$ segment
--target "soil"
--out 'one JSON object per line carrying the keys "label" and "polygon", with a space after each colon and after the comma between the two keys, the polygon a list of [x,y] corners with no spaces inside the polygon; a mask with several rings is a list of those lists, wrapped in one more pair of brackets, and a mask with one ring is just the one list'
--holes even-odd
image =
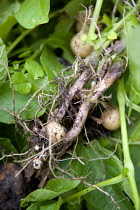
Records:
{"label": "soil", "polygon": [[0,171],[0,210],[17,210],[21,209],[20,206],[20,200],[24,197],[30,192],[35,189],[36,182],[34,179],[34,188],[31,182],[29,183],[26,182],[28,181],[24,178],[24,174],[22,173],[20,173],[17,177],[16,175],[19,171],[21,168],[17,165],[13,163],[7,163],[2,165],[1,164]]}

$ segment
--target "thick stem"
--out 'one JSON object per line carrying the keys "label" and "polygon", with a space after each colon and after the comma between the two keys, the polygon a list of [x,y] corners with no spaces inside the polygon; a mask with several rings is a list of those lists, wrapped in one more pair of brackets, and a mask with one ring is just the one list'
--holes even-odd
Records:
{"label": "thick stem", "polygon": [[91,107],[91,103],[88,101],[84,101],[81,105],[79,109],[79,112],[78,112],[72,128],[66,135],[66,136],[65,140],[68,141],[70,141],[76,138],[80,133],[84,125],[88,115],[89,111]]}
{"label": "thick stem", "polygon": [[92,74],[91,70],[89,69],[87,69],[82,72],[82,73],[73,85],[69,90],[64,100],[64,101],[61,106],[56,116],[56,119],[59,121],[61,121],[65,114],[69,106],[70,105],[73,98],[75,94],[78,90],[81,90],[86,83],[91,78]]}
{"label": "thick stem", "polygon": [[91,94],[89,94],[89,96],[86,101],[83,102],[80,107],[78,112],[74,123],[72,128],[71,129],[66,135],[66,140],[69,141],[70,141],[77,137],[80,133],[84,125],[91,107],[95,106],[98,104],[98,100],[100,96],[102,96],[105,91],[121,76],[123,72],[121,64],[117,63],[113,65],[109,73],[108,71],[104,78],[100,81]]}
{"label": "thick stem", "polygon": [[102,96],[105,91],[119,78],[120,78],[124,71],[122,68],[122,65],[118,63],[115,63],[112,67],[110,71],[106,73],[105,77],[103,78],[95,88],[93,93],[91,97],[89,98],[90,102],[95,103],[97,103],[100,96]]}
{"label": "thick stem", "polygon": [[127,128],[126,124],[125,113],[125,93],[123,81],[119,81],[117,97],[118,99],[119,108],[120,112],[121,130],[122,138],[122,142],[124,158],[124,168],[126,168],[128,169],[128,173],[127,174],[130,185],[131,190],[133,198],[134,206],[135,204],[135,209],[138,210],[140,209],[140,204],[138,192],[136,184],[135,175],[134,166],[130,156],[130,154],[128,142]]}
{"label": "thick stem", "polygon": [[95,32],[97,23],[99,16],[103,1],[104,0],[97,0],[96,3],[92,18],[94,20],[92,21],[91,22],[88,35],[89,39],[90,39]]}

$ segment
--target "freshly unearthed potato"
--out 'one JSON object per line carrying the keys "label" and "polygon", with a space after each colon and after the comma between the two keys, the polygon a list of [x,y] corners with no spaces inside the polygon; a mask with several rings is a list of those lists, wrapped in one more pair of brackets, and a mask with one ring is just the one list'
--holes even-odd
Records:
{"label": "freshly unearthed potato", "polygon": [[111,130],[115,130],[119,128],[120,126],[120,116],[118,108],[112,107],[107,108],[104,112],[103,112],[101,117],[102,123],[102,124],[106,129]]}
{"label": "freshly unearthed potato", "polygon": [[[94,10],[90,11],[92,10],[87,11],[85,10],[80,10],[78,13],[77,17],[76,18],[76,31],[79,32],[81,31],[85,33],[88,33],[90,26],[90,25],[93,20],[92,21],[93,11]],[[97,24],[98,29],[101,30],[103,27],[103,23],[101,21],[102,18],[99,16],[99,18]],[[96,30],[97,32],[97,29]]]}
{"label": "freshly unearthed potato", "polygon": [[84,32],[88,32],[90,26],[91,20],[86,17],[88,14],[85,13],[87,13],[86,10],[83,10],[79,11],[77,16],[76,19],[76,28],[77,32],[80,32],[83,27],[83,30]]}
{"label": "freshly unearthed potato", "polygon": [[42,162],[39,158],[35,158],[33,161],[33,165],[34,169],[40,169],[42,164]]}
{"label": "freshly unearthed potato", "polygon": [[51,122],[46,125],[47,137],[50,141],[51,140],[52,143],[59,141],[65,138],[65,131],[64,127],[60,125],[60,123],[52,121],[53,122]]}
{"label": "freshly unearthed potato", "polygon": [[81,58],[85,58],[93,51],[93,47],[92,46],[88,44],[84,44],[81,40],[80,38],[80,34],[78,32],[71,40],[70,46],[72,51],[73,51],[74,54],[78,56],[78,54]]}

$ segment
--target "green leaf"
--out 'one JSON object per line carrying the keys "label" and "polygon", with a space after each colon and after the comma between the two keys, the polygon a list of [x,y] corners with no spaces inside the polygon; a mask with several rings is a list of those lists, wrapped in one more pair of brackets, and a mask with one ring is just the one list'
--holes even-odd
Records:
{"label": "green leaf", "polygon": [[20,93],[22,94],[26,94],[29,93],[32,87],[31,83],[29,81],[29,76],[28,74],[24,74],[20,72],[16,72],[11,78],[14,85],[14,89]]}
{"label": "green leaf", "polygon": [[29,83],[23,83],[19,84],[15,84],[14,87],[15,90],[22,94],[26,94],[29,93],[32,87],[33,86]]}
{"label": "green leaf", "polygon": [[137,126],[136,125],[133,131],[133,132],[129,138],[131,141],[132,142],[139,141],[140,143],[140,122]]}
{"label": "green leaf", "polygon": [[[28,149],[28,144],[27,135],[25,135],[25,131],[24,131],[23,127],[22,127],[18,125],[18,127],[13,124],[0,123],[0,136],[4,139],[6,139],[6,141],[2,140],[4,141],[1,140],[1,142],[3,145],[4,148],[5,146],[6,151],[4,151],[4,154],[9,154],[10,152],[19,153],[21,152],[22,153]],[[18,128],[18,133],[17,131]]]}
{"label": "green leaf", "polygon": [[50,0],[32,0],[24,0],[18,12],[15,13],[15,17],[20,24],[24,27],[28,29],[34,28],[36,26],[40,24],[43,24],[48,22],[49,18],[48,19],[48,15],[50,8]]}
{"label": "green leaf", "polygon": [[29,202],[44,201],[50,200],[62,194],[63,193],[76,187],[80,182],[79,180],[70,180],[60,179],[56,179],[48,182],[46,187],[44,188],[46,189],[40,189],[36,190],[31,193],[25,198],[23,199],[21,203],[21,207],[23,207],[27,206]]}
{"label": "green leaf", "polygon": [[70,48],[70,42],[73,36],[73,33],[71,33],[67,31],[61,31],[63,30],[55,32],[54,33],[50,35],[51,36],[47,39],[46,43],[48,43],[46,44],[54,48],[58,48],[62,49],[65,53],[66,54],[65,57],[69,62],[73,63],[74,59],[72,52]]}
{"label": "green leaf", "polygon": [[12,152],[17,153],[17,151],[13,144],[11,143],[10,139],[6,138],[0,138],[0,148],[6,150],[7,152],[8,155],[11,151]]}
{"label": "green leaf", "polygon": [[40,210],[59,210],[63,202],[63,199],[62,201],[61,197],[58,198],[60,199],[56,202],[55,203],[43,206],[40,207]]}
{"label": "green leaf", "polygon": [[0,39],[0,85],[4,83],[6,79],[7,75],[8,67],[7,68],[8,64],[8,60],[6,51],[5,47],[6,47],[3,42],[1,38]]}
{"label": "green leaf", "polygon": [[[129,28],[127,32],[128,32],[128,38],[126,42],[128,50],[129,65],[130,73],[128,81],[130,88],[129,96],[131,101],[137,104],[140,102],[140,84],[139,80],[140,76],[140,61],[139,57],[140,51],[139,39],[140,29],[140,25],[136,26],[134,25],[135,27],[126,27]],[[131,28],[131,30],[129,29]],[[127,92],[127,89],[126,90]]]}
{"label": "green leaf", "polygon": [[[25,209],[28,210],[36,210],[41,209],[39,208],[45,204],[43,203],[47,203],[45,202],[37,202],[32,204],[27,208]],[[21,201],[21,206],[22,204],[22,199]]]}
{"label": "green leaf", "polygon": [[138,115],[137,113],[138,118],[139,119],[135,120],[135,124],[131,124],[129,127],[129,134],[130,132],[129,138],[129,142],[137,142],[135,141],[140,142],[140,120]]}
{"label": "green leaf", "polygon": [[89,1],[85,0],[72,0],[68,2],[63,9],[63,10],[67,12],[69,16],[73,16],[77,15],[77,14],[79,10],[83,10],[83,6],[81,5],[88,6],[92,4],[91,0],[89,4]]}
{"label": "green leaf", "polygon": [[137,17],[135,15],[131,15],[131,17],[130,15],[126,22],[126,28],[128,35],[127,33],[128,37],[132,37],[133,35],[133,31],[134,27],[137,27],[139,22],[138,21]]}
{"label": "green leaf", "polygon": [[[0,92],[0,122],[8,123],[14,123],[14,119],[13,114],[14,116],[13,103],[13,97],[11,88],[9,83],[8,81],[1,85]],[[36,96],[30,102],[26,109],[24,110],[20,116],[21,117],[24,119],[33,119],[40,116],[45,112],[45,108],[39,111],[36,110],[39,110],[38,97]],[[15,92],[15,97],[14,99],[15,103],[14,108],[15,106],[15,115],[16,115],[25,107],[32,96],[32,95],[29,94],[23,95],[17,92]]]}
{"label": "green leaf", "polygon": [[20,58],[29,57],[31,53],[31,50],[28,50],[22,53],[18,56]]}
{"label": "green leaf", "polygon": [[44,70],[42,66],[38,63],[32,59],[30,58],[28,58],[25,63],[25,66],[24,66],[27,71],[28,71],[29,76],[33,79],[38,79],[39,77],[43,77],[44,75]]}
{"label": "green leaf", "polygon": [[130,147],[130,150],[131,158],[135,168],[135,177],[137,185],[137,187],[140,195],[140,145],[130,145],[129,149]]}
{"label": "green leaf", "polygon": [[109,40],[112,40],[117,39],[117,33],[116,32],[112,32],[110,33],[109,33],[107,37],[108,37]]}
{"label": "green leaf", "polygon": [[48,181],[46,186],[45,189],[51,190],[56,192],[67,191],[72,189],[76,187],[80,182],[79,180],[69,180],[61,178],[62,179],[56,179]]}
{"label": "green leaf", "polygon": [[[76,156],[80,158],[80,161],[82,161],[82,163],[77,160],[73,160],[71,166],[71,168],[74,174],[79,177],[87,177],[87,180],[85,179],[88,183],[90,179],[90,184],[95,184],[99,182],[99,179],[103,180],[107,180],[116,176],[122,173],[123,166],[119,160],[115,155],[111,155],[111,151],[107,150],[96,142],[94,142],[87,146],[81,145],[83,144],[78,144],[78,146],[76,150]],[[113,209],[114,207],[114,203],[112,203],[109,197],[103,193],[96,189],[96,190],[93,191],[83,196],[86,201],[87,207],[90,210],[90,209],[103,210]],[[110,186],[106,186],[103,190],[108,192],[111,196],[112,195],[116,202],[119,201],[118,204],[122,210],[134,209],[130,201],[126,199],[126,198],[123,194],[123,190],[124,190],[121,184],[117,184]],[[78,187],[79,190],[85,189],[84,185],[80,184]]]}
{"label": "green leaf", "polygon": [[4,40],[2,41],[6,41],[8,37],[9,36],[11,31],[13,27],[17,22],[14,16],[13,17],[12,15],[8,17],[5,22],[1,23],[0,26],[0,37]]}
{"label": "green leaf", "polygon": [[[25,210],[36,210],[41,209],[39,208],[47,203],[48,202],[37,202],[32,204]],[[21,206],[22,204],[22,199],[21,201]]]}
{"label": "green leaf", "polygon": [[9,1],[1,0],[0,3],[1,4],[0,7],[1,5],[0,10],[1,11],[0,15],[1,13],[0,18],[0,24],[4,23],[5,21],[6,23],[9,16],[13,16],[13,13],[17,11],[19,8],[19,2],[15,1]]}
{"label": "green leaf", "polygon": [[[35,85],[40,88],[45,84],[48,82],[48,78],[45,74],[44,77],[42,77],[34,81],[34,85]],[[54,89],[52,93],[51,91],[50,93],[51,89],[50,85],[46,85],[43,89],[45,91],[47,91],[47,93],[52,94],[54,93]],[[33,86],[33,85],[32,84],[32,86]]]}
{"label": "green leaf", "polygon": [[[0,149],[1,147],[0,152],[0,158],[4,156],[5,155],[9,155],[11,153],[18,153],[16,148],[12,143],[10,139],[6,138],[0,138]],[[10,161],[14,160],[10,157],[8,159],[7,157],[7,162]],[[0,163],[3,163],[3,160],[0,160]]]}
{"label": "green leaf", "polygon": [[48,81],[52,81],[54,78],[62,76],[61,75],[61,70],[64,69],[64,66],[61,64],[60,63],[54,54],[50,49],[46,48],[46,50],[45,48],[40,57],[40,59],[41,63],[45,71],[47,76],[48,76]]}
{"label": "green leaf", "polygon": [[107,14],[103,14],[101,22],[107,25],[108,26],[109,26],[113,23],[112,22],[110,18]]}
{"label": "green leaf", "polygon": [[55,27],[55,32],[62,31],[70,31],[70,30],[72,27],[74,23],[74,19],[70,18],[67,16],[65,17],[60,21],[58,23]]}
{"label": "green leaf", "polygon": [[61,198],[60,196],[58,201],[52,201],[54,200],[42,202],[37,202],[33,204],[32,204],[26,209],[29,210],[39,210],[37,209],[44,210],[59,210],[63,201]]}

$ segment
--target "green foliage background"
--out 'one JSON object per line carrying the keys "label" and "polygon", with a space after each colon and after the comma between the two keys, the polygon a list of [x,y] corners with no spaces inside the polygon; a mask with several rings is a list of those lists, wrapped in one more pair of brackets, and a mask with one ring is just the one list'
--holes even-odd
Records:
{"label": "green foliage background", "polygon": [[[70,48],[70,41],[75,32],[75,18],[79,10],[84,9],[82,5],[87,7],[91,4],[95,6],[96,1],[78,0],[32,0],[19,1],[11,0],[1,0],[0,5],[0,107],[0,137],[1,157],[3,154],[10,154],[10,152],[19,153],[28,150],[28,143],[27,139],[28,135],[19,124],[19,119],[30,120],[35,119],[43,115],[50,108],[45,101],[48,101],[48,95],[57,93],[58,88],[56,83],[49,83],[57,76],[61,76],[61,70],[66,67],[60,62],[60,57],[71,64],[76,60]],[[51,179],[43,189],[39,189],[31,193],[21,202],[21,206],[29,210],[34,209],[60,210],[58,209],[86,209],[105,210],[112,209],[118,205],[122,210],[135,209],[133,197],[130,190],[128,177],[124,173],[123,151],[120,130],[111,133],[110,137],[106,139],[100,136],[95,142],[93,137],[90,144],[78,143],[75,154],[81,161],[77,159],[71,161],[65,160],[60,164],[60,168],[69,170],[75,180],[71,180],[67,174],[62,179]],[[127,109],[126,108],[131,123],[127,122],[128,143],[132,161],[135,169],[135,178],[139,194],[140,194],[140,114],[139,116],[140,109],[139,105],[140,101],[140,58],[139,60],[140,50],[139,38],[140,30],[139,21],[136,15],[132,14],[128,19],[125,19],[127,37],[125,41],[127,48],[128,67],[123,78],[126,81],[123,89],[123,95]],[[120,1],[118,7],[118,17],[113,20],[110,18],[114,3],[114,1],[104,1],[102,6],[101,15],[102,22],[106,24],[102,36],[105,43],[111,43],[116,35],[116,29],[119,25],[122,19],[124,5]],[[94,185],[100,182],[102,189],[114,198],[115,202],[110,202],[111,198],[99,190],[94,188],[87,187],[82,182],[83,180],[89,184]],[[112,104],[116,105],[117,91],[113,85],[108,91],[114,95],[111,100]],[[41,109],[38,101],[38,97],[42,92],[45,95],[43,99]],[[101,46],[100,39],[94,41],[95,49],[100,50]],[[132,8],[127,5],[126,10],[127,14],[131,13]],[[123,174],[123,178],[116,178],[114,182],[111,179]],[[125,33],[122,33],[119,38],[124,38]],[[61,175],[60,171],[56,171],[56,174]],[[66,158],[72,158],[65,154]],[[7,161],[13,161],[11,157]],[[18,127],[20,132],[16,132]],[[103,182],[108,180],[107,184]]]}

